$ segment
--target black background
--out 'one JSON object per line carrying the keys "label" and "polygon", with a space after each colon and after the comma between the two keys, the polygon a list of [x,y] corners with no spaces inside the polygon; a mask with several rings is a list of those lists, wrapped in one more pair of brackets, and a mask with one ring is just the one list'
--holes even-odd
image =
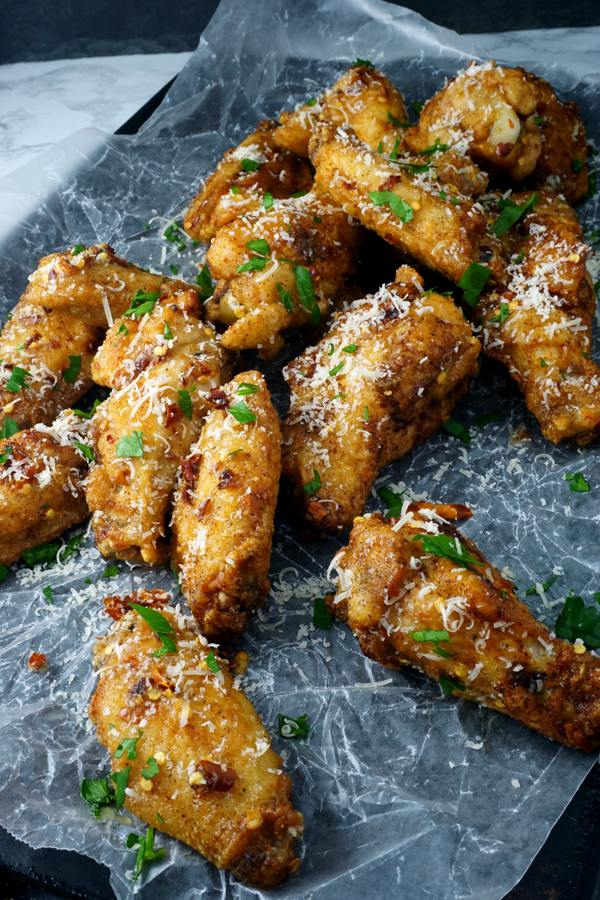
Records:
{"label": "black background", "polygon": [[[163,0],[55,0],[0,0],[0,64],[93,56],[190,51],[196,48],[200,35],[216,9],[218,0],[178,0],[174,3]],[[600,900],[600,768],[597,764],[557,825],[520,885],[509,894],[506,900]],[[100,900],[112,900],[108,869],[70,851],[34,850],[15,840],[0,826],[0,900],[53,900],[64,896]],[[581,0],[576,4],[553,0],[451,0],[434,0],[424,3],[408,0],[401,4],[415,10],[434,22],[464,34],[523,29],[600,26],[600,0]],[[152,110],[151,106],[124,130],[132,132]]]}

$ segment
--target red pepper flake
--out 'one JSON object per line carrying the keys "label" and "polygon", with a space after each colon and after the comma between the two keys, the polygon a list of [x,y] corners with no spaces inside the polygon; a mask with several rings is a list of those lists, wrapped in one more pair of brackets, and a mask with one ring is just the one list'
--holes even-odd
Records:
{"label": "red pepper flake", "polygon": [[504,143],[500,142],[497,147],[497,155],[502,158],[510,154],[515,146],[514,143],[508,142]]}
{"label": "red pepper flake", "polygon": [[227,408],[229,405],[229,399],[225,391],[219,388],[213,388],[210,392],[207,399],[210,404],[218,408]]}
{"label": "red pepper flake", "polygon": [[166,421],[165,422],[165,427],[168,428],[180,421],[184,414],[182,410],[177,403],[169,405],[167,409]]}
{"label": "red pepper flake", "polygon": [[47,658],[45,654],[33,652],[31,655],[28,662],[28,666],[31,671],[39,672],[46,671],[48,668]]}
{"label": "red pepper flake", "polygon": [[234,477],[234,473],[227,469],[224,469],[220,475],[220,479],[217,485],[217,489],[223,489],[231,485],[233,481]]}

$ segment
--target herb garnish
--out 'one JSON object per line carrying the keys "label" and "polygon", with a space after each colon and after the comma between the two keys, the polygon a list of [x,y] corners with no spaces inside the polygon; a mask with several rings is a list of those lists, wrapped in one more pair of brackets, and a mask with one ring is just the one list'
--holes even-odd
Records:
{"label": "herb garnish", "polygon": [[176,641],[171,637],[174,633],[170,622],[158,611],[148,607],[135,603],[129,604],[142,618],[155,634],[157,634],[163,645],[160,649],[151,655],[156,658],[160,658],[168,652],[178,653],[178,649]]}
{"label": "herb garnish", "polygon": [[439,138],[436,138],[434,144],[424,149],[425,150],[418,151],[419,155],[423,155],[427,157],[429,161],[433,155],[437,153],[446,151],[450,149],[450,145],[444,144],[440,144]]}
{"label": "herb garnish", "polygon": [[117,576],[119,574],[119,570],[117,565],[113,565],[106,568],[104,572],[101,577],[106,579]]}
{"label": "herb garnish", "polygon": [[467,549],[460,541],[445,534],[438,535],[419,535],[413,538],[413,542],[418,540],[422,541],[422,547],[424,552],[433,554],[438,556],[460,564],[466,568],[468,563],[484,567],[484,563],[474,558]]}
{"label": "herb garnish", "polygon": [[439,647],[439,642],[450,642],[450,637],[448,631],[444,630],[423,630],[415,632],[410,632],[411,637],[418,642],[434,642],[434,652],[443,658],[451,658],[453,655]]}
{"label": "herb garnish", "polygon": [[138,729],[138,737],[132,738],[124,738],[114,752],[113,757],[119,759],[124,753],[128,753],[126,757],[129,760],[136,759],[138,754],[137,753],[136,745],[143,734],[142,730]]}
{"label": "herb garnish", "polygon": [[341,362],[329,371],[329,375],[330,377],[334,377],[340,372],[343,367],[345,363]]}
{"label": "herb garnish", "polygon": [[270,210],[273,206],[274,200],[272,193],[266,192],[263,197],[263,206],[266,211]]}
{"label": "herb garnish", "polygon": [[95,461],[95,457],[93,452],[91,448],[86,444],[82,442],[77,441],[73,441],[73,445],[79,449],[82,454],[90,461]]}
{"label": "herb garnish", "polygon": [[321,479],[320,475],[318,471],[313,469],[314,479],[304,484],[303,488],[307,496],[311,497],[315,495],[320,489],[322,485]]}
{"label": "herb garnish", "polygon": [[313,623],[316,627],[323,628],[329,628],[332,623],[332,615],[326,605],[324,598],[317,597],[314,601],[313,618]]}
{"label": "herb garnish", "polygon": [[458,287],[463,288],[463,299],[469,306],[474,307],[491,274],[488,268],[477,263],[472,263],[466,270],[458,283]]}
{"label": "herb garnish", "polygon": [[161,858],[166,851],[165,847],[154,851],[154,828],[148,827],[145,837],[141,837],[133,833],[129,834],[126,843],[127,849],[137,849],[136,865],[133,875],[133,882],[136,883],[141,873],[144,862],[149,862]]}
{"label": "herb garnish", "polygon": [[320,324],[322,316],[316,299],[311,276],[308,269],[299,265],[294,265],[293,270],[297,288],[301,302],[305,308],[309,309],[311,314],[311,323],[315,328]]}
{"label": "herb garnish", "polygon": [[570,482],[570,491],[575,492],[589,492],[590,488],[588,483],[582,474],[578,472],[571,474],[565,474],[565,480]]}
{"label": "herb garnish", "polygon": [[423,109],[425,105],[425,101],[417,101],[412,103],[412,107],[415,112],[415,113],[420,114],[420,113]]}
{"label": "herb garnish", "polygon": [[450,434],[459,438],[465,445],[469,445],[471,441],[471,436],[464,426],[453,418],[449,418],[445,423],[442,423],[442,427]]}
{"label": "herb garnish", "polygon": [[257,417],[248,407],[244,401],[241,401],[228,409],[228,413],[234,417],[239,423],[246,424],[252,422],[257,421]]}
{"label": "herb garnish", "polygon": [[196,279],[196,282],[200,289],[199,294],[200,298],[205,302],[212,296],[214,289],[208,265],[204,264]]}
{"label": "herb garnish", "polygon": [[[554,630],[557,636],[570,641],[574,641],[578,638],[584,641],[586,647],[593,649],[600,647],[600,614],[595,607],[586,607],[582,597],[574,596],[572,589],[566,600],[563,608],[557,619]],[[600,594],[596,593],[593,596],[597,603],[600,603]]]}
{"label": "herb garnish", "polygon": [[140,288],[134,296],[132,300],[129,308],[123,315],[123,317],[142,316],[148,313],[152,312],[156,303],[161,296],[161,292],[159,291],[144,293]]}
{"label": "herb garnish", "polygon": [[3,422],[1,431],[0,432],[0,439],[7,439],[11,437],[20,431],[18,424],[15,420],[9,417],[6,417]]}
{"label": "herb garnish", "polygon": [[[559,576],[555,575],[541,585],[543,592],[547,591],[556,580]],[[535,594],[537,590],[536,585],[533,585],[525,591],[525,595],[530,595]]]}
{"label": "herb garnish", "polygon": [[441,675],[439,679],[439,683],[443,690],[445,694],[449,695],[455,690],[462,692],[466,691],[466,687],[463,685],[451,679],[444,675]]}
{"label": "herb garnish", "polygon": [[116,789],[115,793],[116,803],[116,808],[119,809],[123,804],[126,796],[125,791],[128,783],[131,767],[127,767],[119,771],[110,775],[111,780],[114,782]]}
{"label": "herb garnish", "polygon": [[572,159],[573,169],[575,173],[577,173],[581,172],[584,167],[585,163],[578,159],[574,158]]}
{"label": "herb garnish", "polygon": [[288,312],[293,312],[293,305],[290,293],[289,291],[283,289],[282,285],[280,283],[276,283],[276,287],[280,298],[284,306]]}
{"label": "herb garnish", "polygon": [[395,126],[406,129],[411,127],[410,123],[406,122],[401,122],[398,118],[394,117],[389,109],[387,115],[388,121]]}
{"label": "herb garnish", "polygon": [[91,808],[94,816],[99,819],[101,812],[101,806],[111,803],[115,798],[115,793],[112,785],[106,777],[99,779],[90,779],[84,778],[81,784],[80,792],[83,799]]}
{"label": "herb garnish", "polygon": [[72,256],[74,256],[78,255],[86,250],[86,247],[80,244],[77,244],[73,247],[72,252]]}
{"label": "herb garnish", "polygon": [[250,159],[246,158],[241,160],[241,165],[243,170],[248,173],[256,170],[260,167],[260,163]]}
{"label": "herb garnish", "polygon": [[25,387],[25,377],[34,377],[28,371],[17,366],[14,366],[10,377],[5,387],[9,391],[16,393],[20,392]]}
{"label": "herb garnish", "polygon": [[260,387],[252,383],[248,383],[243,382],[239,386],[235,394],[242,396],[256,393],[260,391]]}
{"label": "herb garnish", "polygon": [[537,202],[541,199],[541,195],[539,196],[534,193],[526,203],[522,205],[517,204],[509,198],[501,198],[498,204],[498,206],[501,211],[500,215],[489,230],[498,236],[502,235],[525,214],[533,210]]}
{"label": "herb garnish", "polygon": [[160,773],[160,769],[154,757],[150,756],[146,761],[148,767],[140,772],[143,778],[150,779],[156,776]]}
{"label": "herb garnish", "polygon": [[306,713],[294,719],[282,714],[278,714],[279,722],[279,728],[277,733],[282,737],[287,738],[291,738],[308,735],[310,731],[310,727],[307,721],[307,715]]}
{"label": "herb garnish", "polygon": [[378,496],[383,500],[388,503],[388,509],[384,517],[387,518],[398,518],[401,514],[404,493],[406,492],[406,489],[399,494],[386,487],[382,487],[377,490]]}
{"label": "herb garnish", "polygon": [[509,315],[509,307],[507,303],[501,301],[500,308],[500,313],[496,315],[489,320],[492,322],[499,322],[500,325],[503,325]]}
{"label": "herb garnish", "polygon": [[92,410],[88,412],[85,412],[79,409],[73,409],[73,413],[81,417],[86,418],[91,418],[100,404],[100,400],[96,399],[93,406]]}
{"label": "herb garnish", "polygon": [[498,410],[495,410],[490,413],[478,416],[474,419],[474,423],[475,427],[480,428],[492,423],[496,421],[502,420],[506,418],[505,414],[504,414]]}
{"label": "herb garnish", "polygon": [[357,58],[351,67],[357,68],[362,67],[374,68],[374,64],[370,61],[365,59]]}
{"label": "herb garnish", "polygon": [[192,420],[193,414],[193,404],[191,398],[191,392],[187,390],[178,390],[178,405],[188,420]]}
{"label": "herb garnish", "polygon": [[209,668],[214,674],[218,674],[220,672],[220,668],[211,649],[205,659],[205,661]]}
{"label": "herb garnish", "polygon": [[134,430],[130,435],[126,435],[121,438],[117,444],[116,451],[116,455],[121,458],[131,458],[136,457],[141,458],[144,456],[143,441],[143,431],[139,430]]}
{"label": "herb garnish", "polygon": [[51,605],[55,605],[53,603],[52,593],[52,589],[51,585],[47,585],[42,591],[42,593],[47,600]]}
{"label": "herb garnish", "polygon": [[379,206],[387,204],[395,215],[405,224],[412,220],[414,214],[411,206],[395,194],[390,191],[376,191],[368,193],[372,203]]}

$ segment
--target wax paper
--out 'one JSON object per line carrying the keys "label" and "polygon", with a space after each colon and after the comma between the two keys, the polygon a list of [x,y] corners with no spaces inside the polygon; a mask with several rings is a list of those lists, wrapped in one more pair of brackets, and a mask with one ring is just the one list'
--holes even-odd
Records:
{"label": "wax paper", "polygon": [[[326,631],[312,626],[313,599],[326,591],[325,571],[344,538],[304,544],[284,508],[278,512],[271,574],[273,589],[239,646],[251,654],[244,686],[267,726],[293,780],[295,802],[307,819],[300,871],[269,897],[332,900],[402,896],[403,900],[498,900],[520,879],[595,760],[545,739],[498,713],[446,697],[435,683],[415,673],[389,671],[363,657],[352,634],[338,622]],[[187,242],[184,251],[164,238],[165,227],[180,215],[223,151],[246,135],[260,118],[273,116],[327,87],[358,56],[372,60],[403,90],[409,103],[424,100],[470,58],[516,61],[551,79],[564,96],[579,100],[590,136],[598,137],[600,80],[593,29],[461,37],[403,9],[379,1],[224,0],[164,103],[136,137],[93,138],[85,131],[27,169],[27,189],[40,205],[13,228],[1,247],[0,310],[5,313],[15,304],[40,256],[74,243],[108,242],[133,262],[165,272],[177,265],[183,278],[194,278],[205,249]],[[97,743],[86,710],[94,684],[90,659],[95,638],[109,627],[101,598],[141,586],[166,588],[183,604],[170,572],[118,564],[118,576],[103,578],[107,566],[88,534],[80,550],[50,569],[15,566],[0,589],[0,808],[2,825],[32,846],[74,849],[108,865],[118,900],[134,893],[163,900],[240,900],[261,895],[221,873],[186,846],[161,834],[156,844],[168,850],[133,886],[130,875],[136,855],[124,846],[129,831],[141,832],[142,824],[124,811],[95,820],[79,796],[80,780],[107,774],[107,752]],[[453,415],[469,429],[473,441],[467,446],[443,431],[381,473],[377,486],[408,487],[415,495],[470,505],[475,512],[463,531],[520,586],[520,594],[551,627],[570,588],[587,599],[600,587],[600,471],[597,448],[555,447],[546,442],[504,369],[487,360]],[[286,404],[279,368],[303,347],[295,334],[279,359],[267,365],[249,353],[245,363],[265,371],[281,412]],[[275,734],[278,712],[295,717],[307,712],[311,730],[307,738],[286,741]],[[46,652],[51,669],[45,676],[28,673],[26,662],[32,651]],[[564,475],[578,471],[590,482],[590,493],[572,493]],[[580,208],[587,229],[599,226],[595,200]],[[497,410],[506,417],[480,429],[474,425],[475,416]],[[526,589],[555,575],[559,576],[550,589],[525,596]],[[375,283],[387,276],[383,269],[370,272]],[[13,187],[6,179],[0,190],[7,199]],[[383,508],[374,494],[368,509]],[[41,592],[52,586],[52,604]]]}

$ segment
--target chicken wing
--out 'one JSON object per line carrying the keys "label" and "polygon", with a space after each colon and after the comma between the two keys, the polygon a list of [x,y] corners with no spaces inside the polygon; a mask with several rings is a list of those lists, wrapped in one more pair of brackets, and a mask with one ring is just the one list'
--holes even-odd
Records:
{"label": "chicken wing", "polygon": [[7,416],[16,421],[20,429],[27,429],[39,422],[49,426],[61,411],[75,404],[93,384],[90,372],[92,358],[103,337],[103,331],[60,313],[56,310],[34,305],[21,298],[0,333],[0,425]]}
{"label": "chicken wing", "polygon": [[563,196],[568,203],[574,205],[584,199],[588,189],[587,143],[585,128],[576,102],[560,102],[551,87],[543,78],[535,77],[535,83],[540,96],[537,106],[538,119],[542,136],[542,147],[533,176],[534,185],[539,189],[553,191]]}
{"label": "chicken wing", "polygon": [[262,604],[270,586],[268,579],[275,513],[281,469],[281,436],[278,418],[263,377],[257,372],[249,371],[239,375],[212,399],[219,407],[207,416],[200,440],[182,464],[182,480],[174,505],[173,526],[173,558],[179,573],[181,589],[204,633],[211,639],[229,639],[246,630],[250,614]]}
{"label": "chicken wing", "polygon": [[358,224],[334,204],[312,192],[301,198],[277,201],[269,211],[258,211],[239,218],[219,231],[208,252],[207,259],[212,275],[219,280],[212,297],[206,304],[207,319],[229,326],[222,337],[223,346],[233,349],[258,348],[261,356],[272,359],[284,345],[283,331],[310,323],[316,324],[326,315],[337,292],[343,287],[344,278],[355,272],[360,231]]}
{"label": "chicken wing", "polygon": [[375,150],[381,144],[382,150],[388,154],[393,150],[398,137],[402,135],[402,128],[395,122],[408,123],[408,117],[402,95],[386,77],[372,66],[360,65],[350,67],[335,83],[318,98],[309,101],[292,112],[282,112],[280,118],[282,125],[274,132],[275,143],[300,156],[309,157],[308,145],[314,129],[318,123],[323,121],[336,125],[350,125],[361,140]]}
{"label": "chicken wing", "polygon": [[[90,436],[96,460],[86,483],[87,502],[93,514],[92,523],[99,549],[105,555],[152,564],[164,563],[169,555],[166,526],[176,482],[179,459],[187,454],[198,435],[210,391],[221,384],[221,364],[226,358],[211,330],[185,307],[196,294],[179,295],[184,312],[176,317],[172,311],[178,297],[158,302],[141,323],[135,339],[123,344],[122,361],[116,369],[120,384],[127,382],[99,406],[92,420]],[[169,320],[175,325],[176,319],[184,327],[172,332],[173,338],[156,345],[153,354],[148,354],[149,364],[136,374],[135,361],[148,345],[144,338],[148,334],[150,346]],[[116,322],[107,335],[107,341],[119,340]],[[131,363],[129,382],[126,377],[128,359]],[[153,363],[158,348],[165,352]]]}
{"label": "chicken wing", "polygon": [[285,199],[300,191],[308,192],[312,186],[312,173],[308,163],[294,154],[277,146],[273,137],[278,124],[275,120],[264,120],[259,123],[255,132],[247,137],[237,148],[228,150],[214,172],[192,202],[185,218],[184,227],[188,234],[199,241],[210,243],[219,229],[239,216],[269,205],[268,194],[277,199]]}
{"label": "chicken wing", "polygon": [[[405,502],[400,518],[388,522],[378,515],[356,519],[348,547],[338,553],[331,564],[337,571],[338,595],[325,598],[332,613],[351,627],[364,653],[389,668],[413,667],[439,681],[445,693],[466,698],[501,712],[561,743],[588,751],[600,745],[600,660],[586,652],[579,655],[571,644],[555,638],[517,598],[512,583],[503,578],[474,545],[434,510]],[[442,516],[461,517],[462,510],[438,509]]]}
{"label": "chicken wing", "polygon": [[0,563],[8,567],[28,549],[51,541],[67,529],[81,522],[89,515],[83,484],[88,468],[87,445],[86,441],[87,421],[69,410],[60,415],[52,426],[38,425],[30,430],[18,432],[0,441]]}
{"label": "chicken wing", "polygon": [[492,176],[500,172],[511,181],[520,181],[532,173],[542,150],[542,139],[536,120],[535,112],[541,97],[536,78],[520,68],[513,69],[497,66],[493,61],[481,65],[471,62],[467,69],[461,71],[424,105],[417,125],[406,133],[406,143],[416,153],[437,145],[458,151],[483,165]]}
{"label": "chicken wing", "polygon": [[472,262],[485,261],[494,274],[502,269],[499,242],[495,236],[486,232],[484,216],[468,196],[459,193],[453,185],[443,184],[438,178],[436,169],[419,158],[412,164],[395,162],[371,150],[355,136],[352,131],[329,125],[320,125],[315,130],[310,147],[311,160],[316,168],[315,183],[320,190],[326,192],[350,214],[387,241],[457,283]]}
{"label": "chicken wing", "polygon": [[[591,327],[595,305],[593,286],[584,264],[588,251],[576,215],[568,205],[553,194],[540,195],[534,211],[527,214],[502,238],[506,246],[513,249],[503,285],[483,294],[474,310],[474,319],[482,325],[482,341],[485,354],[503,362],[524,394],[527,406],[539,421],[543,435],[555,444],[565,439],[579,445],[588,444],[600,431],[600,370],[591,358],[592,338]],[[512,194],[512,202],[521,207],[531,201],[532,193]],[[485,202],[491,220],[497,217],[496,199]]]}
{"label": "chicken wing", "polygon": [[78,245],[60,253],[55,253],[41,259],[38,268],[29,278],[30,283],[21,299],[28,304],[51,308],[57,312],[72,317],[78,321],[106,329],[129,309],[136,294],[158,294],[180,290],[192,290],[190,286],[181,281],[150,273],[115,255],[114,250],[105,243],[87,248]]}
{"label": "chicken wing", "polygon": [[[128,770],[125,808],[155,828],[187,843],[219,868],[231,870],[235,876],[255,888],[269,888],[283,881],[301,863],[294,853],[294,844],[304,832],[303,817],[291,804],[291,782],[255,709],[233,680],[225,660],[207,645],[193,618],[166,604],[170,596],[160,591],[144,591],[105,600],[108,614],[117,620],[107,635],[99,639],[94,650],[94,665],[100,677],[89,707],[90,720],[96,725],[98,739],[109,751],[114,774]],[[138,612],[130,608],[131,602],[147,607],[146,612],[161,617],[177,649],[164,657],[164,644]],[[158,771],[150,777],[143,774],[149,764]]]}
{"label": "chicken wing", "polygon": [[476,366],[480,345],[452,300],[432,292],[422,293],[422,280],[412,268],[402,266],[396,274],[396,284],[382,287],[376,294],[350,304],[316,346],[308,349],[284,369],[284,376],[291,390],[290,408],[283,426],[283,473],[293,486],[296,500],[315,529],[332,533],[350,527],[355,516],[361,513],[380,468],[403,455],[447,420],[457,400],[465,393]]}

